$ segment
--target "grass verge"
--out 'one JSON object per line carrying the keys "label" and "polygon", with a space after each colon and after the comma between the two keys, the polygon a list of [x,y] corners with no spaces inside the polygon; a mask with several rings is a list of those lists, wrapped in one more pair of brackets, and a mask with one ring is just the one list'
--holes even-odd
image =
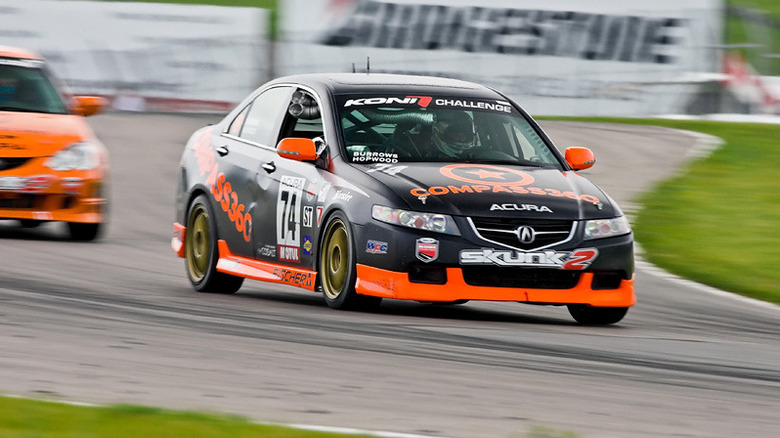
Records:
{"label": "grass verge", "polygon": [[201,413],[173,411],[136,406],[122,405],[103,407],[88,407],[41,401],[0,396],[0,436],[7,438],[53,437],[62,438],[130,438],[143,437],[166,438],[248,438],[252,437],[275,438],[354,438],[367,437],[370,435],[352,435],[296,429],[252,423],[240,417]]}
{"label": "grass verge", "polygon": [[775,260],[780,252],[780,181],[777,167],[780,162],[780,125],[702,121],[688,121],[657,119],[577,118],[577,120],[662,126],[699,132],[720,137],[726,143],[708,157],[691,162],[678,176],[663,182],[638,200],[642,207],[635,219],[634,230],[636,238],[645,251],[644,257],[654,264],[676,274],[710,286],[766,301],[780,304],[780,271]]}

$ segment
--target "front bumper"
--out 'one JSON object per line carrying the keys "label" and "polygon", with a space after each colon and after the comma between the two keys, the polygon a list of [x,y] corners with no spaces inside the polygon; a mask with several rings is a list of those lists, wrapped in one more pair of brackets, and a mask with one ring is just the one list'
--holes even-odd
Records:
{"label": "front bumper", "polygon": [[462,300],[511,301],[538,304],[585,304],[598,307],[631,307],[637,302],[634,292],[634,279],[621,279],[615,289],[594,289],[594,272],[583,272],[574,287],[562,289],[522,288],[483,286],[470,285],[465,281],[462,268],[452,267],[446,268],[446,280],[441,284],[431,284],[412,282],[408,273],[390,271],[359,264],[357,268],[356,293],[386,298],[418,301],[447,302]]}
{"label": "front bumper", "polygon": [[105,189],[102,178],[89,175],[83,175],[62,177],[51,175],[36,175],[39,179],[38,185],[29,184],[18,190],[0,190],[0,219],[9,219],[76,222],[81,223],[101,223],[105,221],[105,213],[107,201],[104,193]]}
{"label": "front bumper", "polygon": [[[571,238],[557,246],[525,251],[513,250],[482,239],[466,226],[459,224],[461,236],[417,232],[373,221],[363,226],[354,226],[357,255],[357,275],[356,290],[359,294],[406,300],[445,302],[465,300],[514,301],[543,304],[584,304],[601,307],[627,307],[635,305],[634,280],[633,234],[629,234],[603,239],[583,240],[581,224]],[[590,254],[583,265],[575,262],[585,254]]]}

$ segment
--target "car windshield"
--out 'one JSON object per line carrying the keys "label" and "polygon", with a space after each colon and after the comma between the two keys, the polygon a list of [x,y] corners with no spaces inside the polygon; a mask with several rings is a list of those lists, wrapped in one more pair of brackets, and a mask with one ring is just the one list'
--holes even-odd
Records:
{"label": "car windshield", "polygon": [[42,61],[32,60],[0,59],[0,111],[7,111],[67,114],[67,108],[57,90],[44,70],[44,65]]}
{"label": "car windshield", "polygon": [[362,164],[407,162],[451,162],[496,163],[560,168],[561,164],[548,145],[524,116],[508,102],[501,100],[479,98],[436,96],[338,95],[339,118],[349,162]]}

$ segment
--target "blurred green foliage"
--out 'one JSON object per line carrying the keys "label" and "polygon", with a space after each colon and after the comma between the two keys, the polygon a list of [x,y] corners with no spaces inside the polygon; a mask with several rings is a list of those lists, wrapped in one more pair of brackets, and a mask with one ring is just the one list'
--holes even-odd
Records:
{"label": "blurred green foliage", "polygon": [[[732,12],[727,13],[724,41],[727,45],[757,45],[757,47],[734,49],[742,54],[759,73],[765,75],[780,75],[780,0],[727,0],[728,9]],[[749,19],[740,18],[735,12],[735,8],[750,12],[759,12],[756,16],[771,21],[772,25],[765,25]]]}
{"label": "blurred green foliage", "polygon": [[66,438],[132,438],[143,437],[166,438],[322,438],[365,437],[368,435],[353,435],[319,432],[256,424],[239,417],[204,413],[173,411],[137,406],[123,405],[104,407],[88,407],[0,396],[0,438],[43,438],[47,437]]}

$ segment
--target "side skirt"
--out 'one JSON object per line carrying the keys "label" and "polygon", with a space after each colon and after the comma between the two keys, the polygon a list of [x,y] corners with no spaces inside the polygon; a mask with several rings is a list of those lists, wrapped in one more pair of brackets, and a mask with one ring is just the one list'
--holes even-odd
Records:
{"label": "side skirt", "polygon": [[218,245],[219,257],[216,268],[220,272],[261,281],[291,285],[313,291],[315,290],[317,272],[308,270],[246,258],[232,254],[224,240],[219,240]]}

